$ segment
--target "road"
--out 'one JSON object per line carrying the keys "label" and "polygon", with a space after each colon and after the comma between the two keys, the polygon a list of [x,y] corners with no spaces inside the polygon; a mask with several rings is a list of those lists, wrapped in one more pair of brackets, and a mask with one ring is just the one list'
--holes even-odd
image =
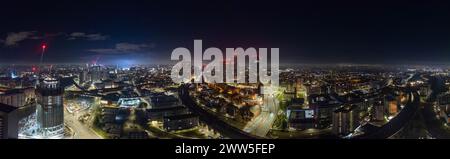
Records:
{"label": "road", "polygon": [[261,107],[262,110],[260,114],[247,123],[243,130],[246,132],[262,137],[266,137],[266,136],[272,127],[277,115],[279,108],[279,101],[278,103],[276,96],[275,98],[273,94],[269,95],[265,95],[263,104]]}
{"label": "road", "polygon": [[271,136],[269,137],[276,139],[339,139],[337,136],[333,135],[332,136],[332,131],[330,126],[329,128],[321,129],[308,129],[301,131],[275,131],[273,130],[270,134]]}
{"label": "road", "polygon": [[66,126],[70,128],[74,131],[74,135],[73,138],[76,139],[101,139],[103,138],[98,135],[88,127],[79,121],[78,121],[76,113],[74,114],[69,113],[65,108],[64,111],[64,121]]}
{"label": "road", "polygon": [[408,101],[404,108],[403,108],[397,116],[390,120],[387,124],[383,125],[380,129],[378,129],[374,132],[369,132],[365,134],[358,136],[353,137],[355,138],[370,139],[383,139],[388,138],[394,135],[398,132],[410,121],[411,121],[414,116],[419,109],[420,101],[419,94],[415,91],[409,90],[408,92],[407,90],[408,96]]}
{"label": "road", "polygon": [[198,118],[216,130],[221,134],[227,137],[234,139],[246,139],[261,138],[241,130],[228,124],[212,114],[211,114],[207,111],[199,107],[192,99],[189,95],[188,91],[189,89],[187,85],[181,85],[180,88],[179,92],[180,98],[185,106],[186,106],[194,113],[200,116]]}

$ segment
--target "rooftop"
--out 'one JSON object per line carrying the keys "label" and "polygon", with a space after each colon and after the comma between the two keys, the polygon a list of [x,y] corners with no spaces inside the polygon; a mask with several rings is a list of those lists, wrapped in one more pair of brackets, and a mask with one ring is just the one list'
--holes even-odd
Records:
{"label": "rooftop", "polygon": [[345,104],[347,105],[343,105],[343,106],[339,108],[334,111],[335,113],[342,112],[349,112],[357,108],[357,106],[352,104],[353,105]]}
{"label": "rooftop", "polygon": [[186,109],[184,106],[178,105],[179,106],[168,107],[158,108],[148,109],[145,111],[150,112],[160,112],[169,111],[173,110]]}
{"label": "rooftop", "polygon": [[0,104],[0,112],[10,113],[11,112],[19,108],[13,106],[1,103]]}

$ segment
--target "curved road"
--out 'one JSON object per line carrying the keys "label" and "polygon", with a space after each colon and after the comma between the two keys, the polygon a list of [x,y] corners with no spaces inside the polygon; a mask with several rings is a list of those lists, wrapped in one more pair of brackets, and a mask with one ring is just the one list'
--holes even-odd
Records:
{"label": "curved road", "polygon": [[273,96],[275,95],[264,95],[264,103],[261,108],[262,109],[261,114],[260,114],[251,121],[247,123],[247,124],[244,129],[245,132],[252,134],[254,134],[261,137],[266,137],[266,136],[272,127],[273,124],[276,118],[279,108],[279,104],[276,97]]}
{"label": "curved road", "polygon": [[397,116],[392,119],[386,124],[384,125],[379,129],[374,132],[369,133],[358,136],[353,137],[359,139],[385,139],[390,137],[394,135],[402,129],[414,116],[419,109],[420,101],[419,95],[418,95],[417,91],[408,90],[408,101],[404,108],[403,108]]}
{"label": "curved road", "polygon": [[210,126],[214,129],[218,131],[225,136],[234,139],[247,139],[260,138],[260,137],[250,134],[230,125],[211,114],[205,110],[199,107],[191,98],[188,91],[189,89],[187,85],[181,85],[179,91],[179,95],[181,99],[183,104],[185,105],[192,111],[199,116],[200,120],[201,120]]}

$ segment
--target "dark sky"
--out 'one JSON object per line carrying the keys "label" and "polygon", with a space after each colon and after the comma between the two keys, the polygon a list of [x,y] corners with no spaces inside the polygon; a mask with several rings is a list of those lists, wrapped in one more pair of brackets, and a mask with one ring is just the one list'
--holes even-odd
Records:
{"label": "dark sky", "polygon": [[254,1],[245,3],[241,2],[197,1],[193,2],[161,1],[157,2],[128,0],[124,1],[101,0],[81,1],[29,1],[2,2],[0,9],[0,18],[2,22],[0,28],[0,63],[38,63],[41,43],[47,43],[48,47],[44,61],[54,63],[89,63],[93,62],[129,64],[136,63],[160,63],[169,60],[171,51],[178,46],[192,48],[194,39],[203,39],[203,47],[218,47],[223,50],[227,47],[280,47],[280,55],[282,63],[387,63],[391,64],[406,63],[450,63],[450,5],[441,3],[421,2],[359,2],[307,1],[294,3],[281,1],[271,2]]}

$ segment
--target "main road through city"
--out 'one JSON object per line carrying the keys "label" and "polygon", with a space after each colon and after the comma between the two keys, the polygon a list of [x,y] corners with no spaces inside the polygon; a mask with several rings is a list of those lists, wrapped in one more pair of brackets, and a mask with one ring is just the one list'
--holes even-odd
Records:
{"label": "main road through city", "polygon": [[264,100],[263,104],[261,108],[261,113],[249,122],[247,124],[244,128],[244,131],[261,137],[265,137],[272,127],[273,124],[277,115],[279,108],[279,102],[277,102],[277,98],[272,94],[268,95],[264,95]]}
{"label": "main road through city", "polygon": [[92,130],[87,126],[83,124],[76,118],[78,117],[75,112],[75,114],[69,113],[65,108],[64,110],[64,122],[66,126],[70,128],[73,132],[73,134],[72,138],[77,139],[100,139],[102,138],[98,135]]}

